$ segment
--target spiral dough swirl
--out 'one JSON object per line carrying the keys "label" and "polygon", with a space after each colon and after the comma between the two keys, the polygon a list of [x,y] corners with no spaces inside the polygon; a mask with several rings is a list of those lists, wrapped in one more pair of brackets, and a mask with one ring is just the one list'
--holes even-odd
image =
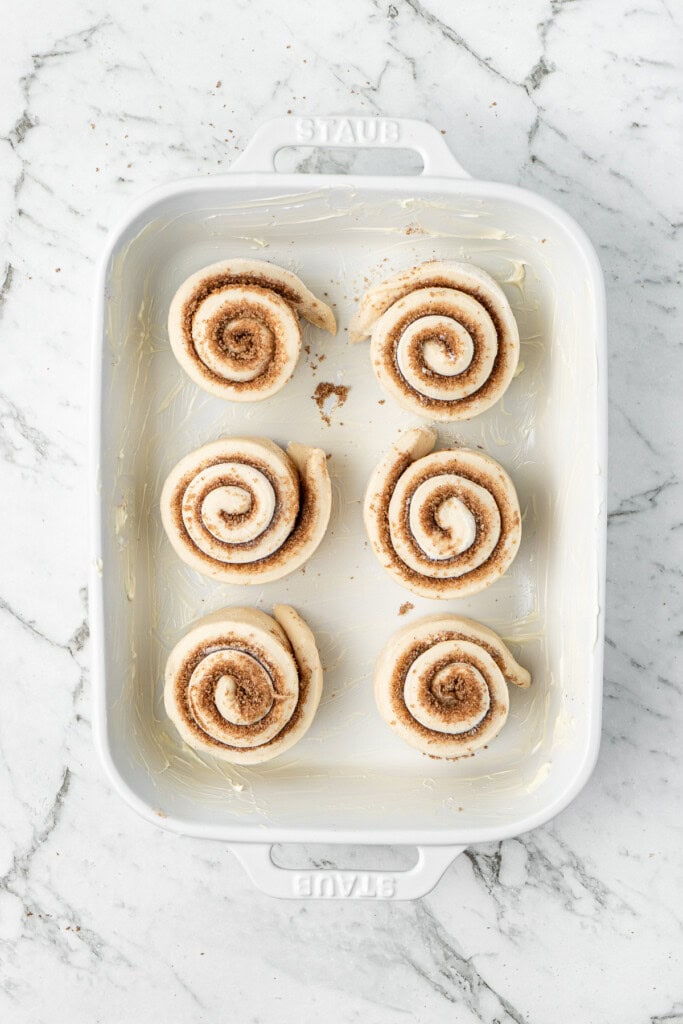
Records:
{"label": "spiral dough swirl", "polygon": [[286,453],[270,440],[250,438],[226,438],[206,445],[183,458],[171,472],[164,485],[161,498],[162,522],[173,547],[184,561],[203,574],[230,583],[256,584],[278,579],[302,565],[319,545],[328,524],[331,506],[331,488],[325,452],[292,442]]}
{"label": "spiral dough swirl", "polygon": [[336,321],[331,309],[312,294],[294,274],[264,261],[234,259],[213,264],[192,275],[178,289],[170,306],[168,328],[172,349],[179,363],[199,386],[220,397],[235,401],[258,401],[268,398],[282,388],[294,371],[301,348],[300,315],[314,324],[336,334]]}
{"label": "spiral dough swirl", "polygon": [[508,683],[527,689],[531,681],[529,673],[518,664],[497,634],[479,623],[453,615],[425,617],[405,627],[394,635],[378,659],[374,675],[375,698],[381,715],[401,738],[424,753],[434,757],[453,759],[472,753],[493,739],[503,727],[509,711]]}
{"label": "spiral dough swirl", "polygon": [[460,449],[433,452],[437,434],[426,428],[414,428],[402,436],[372,474],[365,497],[364,516],[368,537],[380,562],[397,581],[419,596],[438,598],[462,597],[482,590],[502,575],[514,559],[521,540],[521,516],[514,486],[508,475],[496,461],[479,451]]}
{"label": "spiral dough swirl", "polygon": [[466,264],[432,261],[396,275],[365,293],[350,329],[351,341],[359,341],[370,335],[373,368],[380,383],[401,405],[415,413],[439,421],[468,419],[487,409],[500,398],[512,380],[519,359],[519,333],[511,308],[500,286],[482,269]]}
{"label": "spiral dough swirl", "polygon": [[166,666],[164,699],[167,712],[185,741],[195,749],[207,751],[224,760],[241,764],[252,764],[269,760],[293,746],[310,727],[319,704],[322,688],[322,669],[313,634],[295,610],[286,605],[275,605],[274,618],[258,610],[246,608],[225,608],[198,621],[172,651]]}

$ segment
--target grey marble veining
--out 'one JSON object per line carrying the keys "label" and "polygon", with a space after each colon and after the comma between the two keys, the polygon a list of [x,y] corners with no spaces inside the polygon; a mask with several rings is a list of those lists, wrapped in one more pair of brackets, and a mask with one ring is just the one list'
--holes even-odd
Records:
{"label": "grey marble veining", "polygon": [[[680,404],[681,371],[681,9],[662,0],[625,4],[568,0],[452,5],[443,0],[350,0],[343,4],[226,4],[32,3],[15,8],[3,29],[0,94],[0,473],[4,527],[0,537],[0,626],[3,666],[0,705],[0,1019],[8,1022],[115,1021],[349,1021],[638,1023],[683,1021],[681,858],[681,558],[683,539]],[[85,525],[88,349],[94,262],[107,230],[135,196],[159,182],[225,169],[263,118],[289,113],[380,113],[428,118],[473,175],[523,185],[557,201],[587,229],[604,264],[609,302],[610,402],[609,556],[604,734],[600,762],[587,788],[559,818],[532,834],[466,851],[430,897],[416,904],[281,903],[262,897],[220,846],[167,835],[135,817],[106,784],[91,744]],[[331,851],[299,850],[301,861],[325,863]]]}

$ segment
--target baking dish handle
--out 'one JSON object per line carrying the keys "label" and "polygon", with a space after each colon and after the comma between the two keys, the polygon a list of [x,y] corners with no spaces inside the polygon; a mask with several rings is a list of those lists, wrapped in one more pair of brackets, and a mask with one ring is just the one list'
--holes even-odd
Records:
{"label": "baking dish handle", "polygon": [[346,870],[333,868],[319,869],[296,869],[280,867],[273,862],[271,854],[272,848],[270,843],[244,844],[229,844],[231,851],[241,863],[254,884],[267,895],[280,898],[313,899],[415,900],[430,892],[453,861],[466,848],[455,846],[418,846],[418,861],[412,868],[402,871]]}
{"label": "baking dish handle", "polygon": [[359,117],[283,117],[270,119],[259,126],[242,154],[233,161],[230,170],[241,172],[274,172],[277,151],[287,147],[342,148],[389,148],[416,150],[423,159],[423,175],[462,178],[470,177],[453,155],[440,132],[427,122],[409,118]]}

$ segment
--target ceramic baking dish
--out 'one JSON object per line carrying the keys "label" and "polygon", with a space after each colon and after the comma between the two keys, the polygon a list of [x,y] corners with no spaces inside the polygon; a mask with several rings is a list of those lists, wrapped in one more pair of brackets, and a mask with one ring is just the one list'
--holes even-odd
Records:
{"label": "ceramic baking dish", "polygon": [[[228,175],[166,185],[139,200],[110,236],[99,266],[93,355],[92,566],[94,733],[109,779],[126,801],[149,820],[171,831],[227,842],[260,887],[278,896],[413,898],[429,890],[455,855],[471,844],[512,837],[544,823],[569,803],[587,781],[597,756],[600,728],[605,542],[606,380],[603,282],[598,261],[585,235],[567,215],[546,200],[515,187],[470,179],[434,128],[416,121],[357,118],[283,119],[264,124]],[[433,257],[470,260],[493,274],[505,289],[518,319],[522,341],[520,371],[501,403],[470,422],[439,428],[439,444],[481,445],[504,465],[516,483],[523,512],[523,545],[510,571],[489,589],[469,599],[439,603],[412,597],[383,573],[365,543],[360,504],[368,474],[400,431],[418,422],[381,393],[371,370],[367,346],[350,346],[345,328],[366,283]],[[176,559],[161,529],[157,502],[164,477],[180,456],[201,443],[232,432],[321,445],[329,453],[335,503],[328,535],[305,569],[263,587],[239,588],[204,579]],[[325,670],[324,698],[310,733],[290,752],[261,767],[235,768],[186,749],[162,709],[163,668],[168,651],[194,618],[224,605],[251,603],[270,611],[274,602],[289,602],[303,613],[318,637]],[[293,380],[272,400],[250,406],[228,404],[199,390],[180,370],[167,343],[166,316],[171,296],[188,273],[228,255],[266,258],[298,272],[313,291],[333,303],[342,329],[334,339],[306,325],[302,358]],[[512,692],[510,719],[491,747],[456,763],[430,760],[403,744],[385,725],[374,708],[370,678],[376,654],[397,627],[437,609],[462,613],[496,628],[534,678],[530,690]],[[276,173],[273,159],[281,147],[300,145],[399,147],[418,152],[425,166],[422,175],[394,177]],[[272,863],[271,844],[296,841],[353,844],[411,844],[419,847],[418,863],[408,872],[288,871]],[[319,408],[312,394],[320,381],[349,387],[344,406]]]}

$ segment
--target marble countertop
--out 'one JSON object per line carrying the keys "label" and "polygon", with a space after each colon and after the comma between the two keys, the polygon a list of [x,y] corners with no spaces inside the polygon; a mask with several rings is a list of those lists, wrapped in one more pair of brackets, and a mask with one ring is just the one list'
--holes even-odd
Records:
{"label": "marble countertop", "polygon": [[[680,187],[681,11],[664,0],[642,0],[634,6],[564,0],[453,5],[441,0],[253,5],[243,1],[153,4],[26,0],[5,22],[0,65],[0,483],[5,528],[0,538],[0,620],[3,672],[0,706],[0,1019],[7,1022],[238,1021],[505,1022],[683,1022],[682,949],[680,667],[676,662],[681,627],[680,288]],[[428,118],[473,175],[522,185],[558,202],[588,230],[605,268],[609,308],[610,396],[609,562],[603,743],[595,774],[575,802],[554,821],[529,835],[469,850],[456,860],[431,896],[412,904],[278,902],[256,892],[239,864],[215,844],[169,835],[132,814],[106,782],[91,742],[86,524],[87,386],[93,267],[107,231],[133,198],[155,183],[224,170],[267,116],[340,112]],[[322,853],[301,849],[299,863],[318,862]]]}

